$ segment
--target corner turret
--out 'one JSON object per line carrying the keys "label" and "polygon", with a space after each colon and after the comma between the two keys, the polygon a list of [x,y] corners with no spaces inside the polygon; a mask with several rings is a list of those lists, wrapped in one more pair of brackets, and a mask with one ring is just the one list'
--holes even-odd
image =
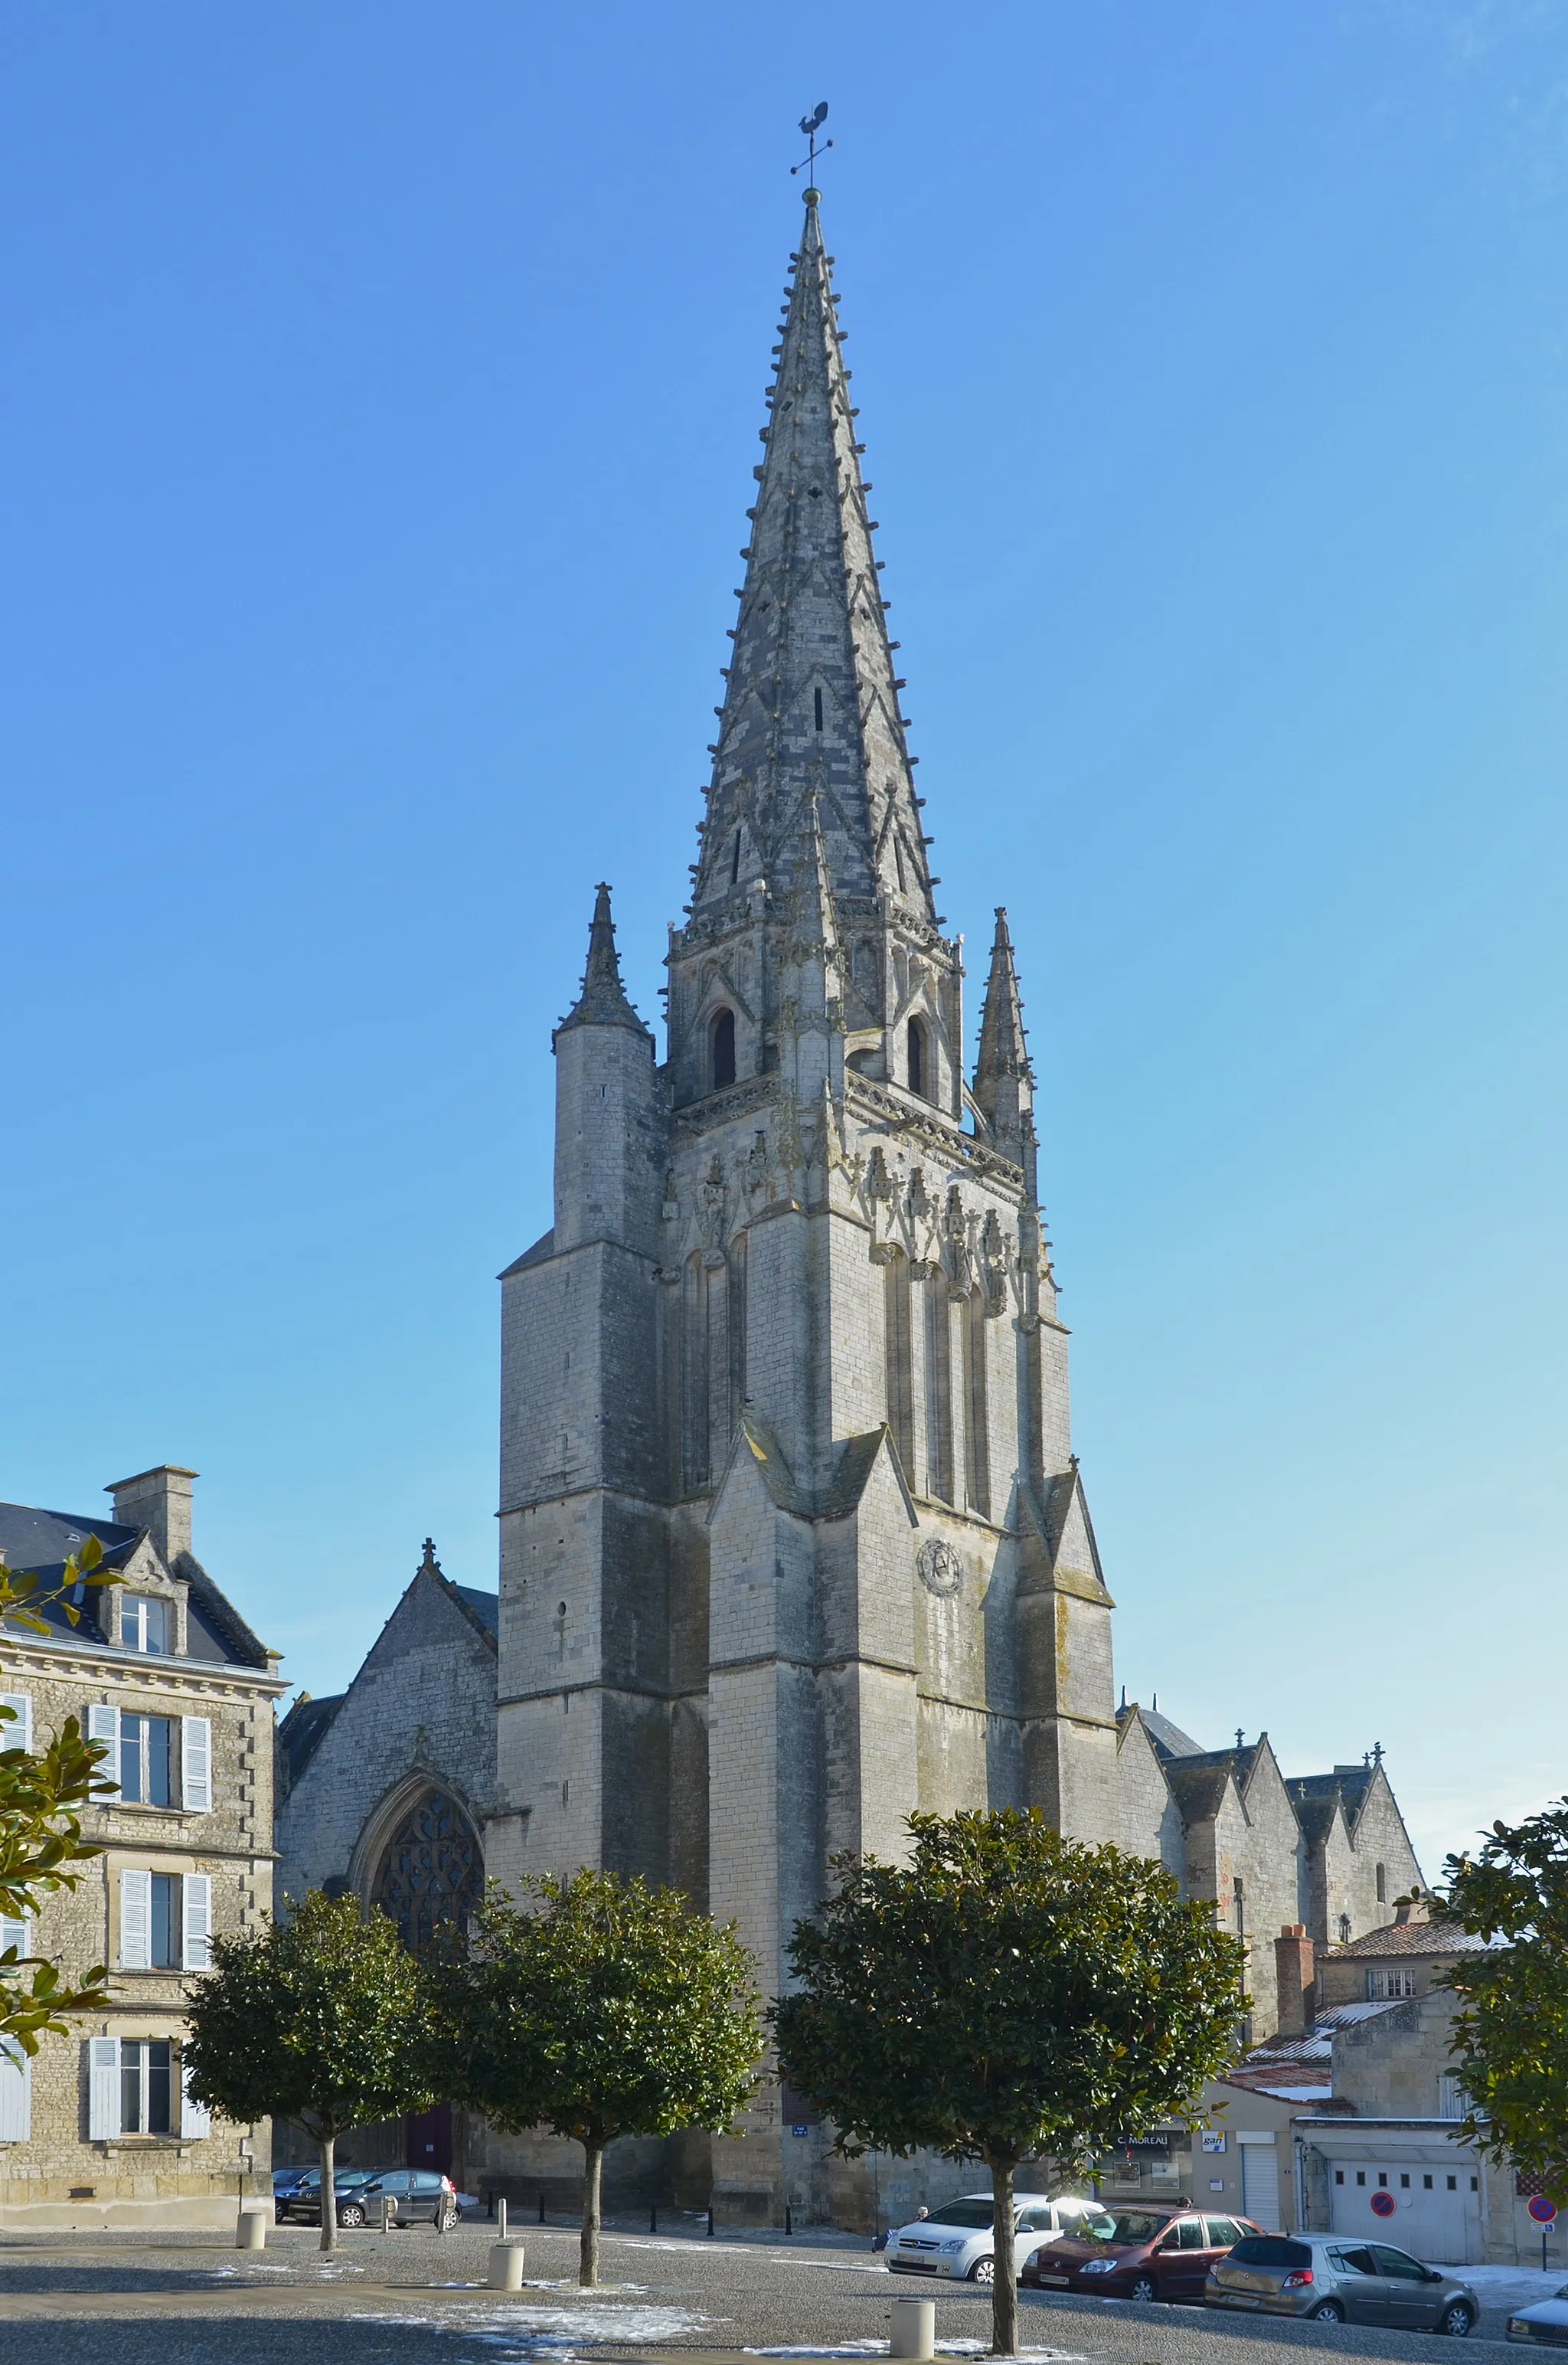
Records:
{"label": "corner turret", "polygon": [[553,1036],[557,1066],[554,1245],[557,1253],[596,1239],[606,1239],[651,1256],[655,1247],[662,1174],[663,1130],[659,1118],[654,1038],[625,994],[616,952],[610,888],[601,881],[597,891],[586,969],[578,999]]}

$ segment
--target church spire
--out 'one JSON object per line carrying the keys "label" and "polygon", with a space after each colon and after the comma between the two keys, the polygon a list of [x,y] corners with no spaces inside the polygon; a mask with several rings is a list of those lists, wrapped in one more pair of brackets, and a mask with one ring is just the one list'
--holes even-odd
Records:
{"label": "church spire", "polygon": [[790,894],[812,857],[810,808],[814,796],[830,881],[836,894],[892,898],[930,926],[936,915],[879,587],[830,274],[814,190],[808,192],[801,250],[793,258],[767,425],[739,612],[694,883],[692,914],[705,918],[749,893],[760,878],[774,895]]}
{"label": "church spire", "polygon": [[619,966],[609,885],[600,881],[596,890],[596,903],[589,932],[588,954],[579,997],[557,1030],[588,1025],[625,1026],[645,1036],[648,1030],[625,994]]}
{"label": "church spire", "polygon": [[1032,1102],[1033,1080],[1023,1022],[1021,996],[1004,906],[995,908],[996,924],[983,1007],[972,1097],[991,1128],[996,1149],[1021,1165],[1026,1165],[1025,1143],[1033,1140]]}

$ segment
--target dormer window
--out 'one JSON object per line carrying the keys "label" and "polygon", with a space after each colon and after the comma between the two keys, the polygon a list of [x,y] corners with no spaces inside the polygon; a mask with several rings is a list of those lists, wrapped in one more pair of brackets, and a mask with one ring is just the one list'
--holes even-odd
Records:
{"label": "dormer window", "polygon": [[169,1605],[166,1600],[151,1597],[129,1595],[123,1597],[121,1611],[121,1647],[134,1652],[155,1654],[167,1654],[169,1648]]}
{"label": "dormer window", "polygon": [[731,1010],[722,1010],[713,1022],[711,1032],[711,1086],[716,1091],[733,1085],[736,1080],[735,1019]]}

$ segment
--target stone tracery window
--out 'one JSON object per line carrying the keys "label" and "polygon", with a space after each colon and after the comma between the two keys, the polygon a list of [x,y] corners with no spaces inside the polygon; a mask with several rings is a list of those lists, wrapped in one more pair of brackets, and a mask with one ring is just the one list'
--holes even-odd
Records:
{"label": "stone tracery window", "polygon": [[480,1898],[484,1877],[479,1844],[466,1818],[448,1795],[432,1787],[416,1800],[401,1821],[383,1857],[373,1897],[396,1925],[405,1945],[415,1955],[427,1954],[463,1933]]}

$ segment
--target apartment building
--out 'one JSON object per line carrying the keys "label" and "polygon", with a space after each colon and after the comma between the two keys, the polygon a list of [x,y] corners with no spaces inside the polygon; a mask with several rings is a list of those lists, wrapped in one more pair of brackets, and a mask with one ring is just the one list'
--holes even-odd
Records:
{"label": "apartment building", "polygon": [[187,1983],[208,1966],[213,1934],[257,1927],[271,1910],[274,1703],[283,1687],[276,1661],[191,1552],[192,1471],[167,1464],[111,1485],[112,1518],[0,1504],[0,1558],[58,1583],[68,1556],[96,1534],[116,1585],[75,1590],[76,1626],[56,1608],[41,1636],[12,1624],[0,1632],[0,1698],[16,1712],[1,1746],[39,1745],[73,1715],[104,1745],[119,1794],[87,1814],[86,1833],[104,1852],[87,1864],[79,1889],[45,1899],[28,1922],[0,1922],[0,1942],[59,1963],[68,1976],[106,1961],[112,1980],[105,2005],[67,2036],[45,2037],[35,2059],[0,2054],[0,2225],[45,2227],[226,2224],[241,2191],[270,2190],[270,2127],[238,2127],[207,2114],[187,2091],[181,2056]]}

